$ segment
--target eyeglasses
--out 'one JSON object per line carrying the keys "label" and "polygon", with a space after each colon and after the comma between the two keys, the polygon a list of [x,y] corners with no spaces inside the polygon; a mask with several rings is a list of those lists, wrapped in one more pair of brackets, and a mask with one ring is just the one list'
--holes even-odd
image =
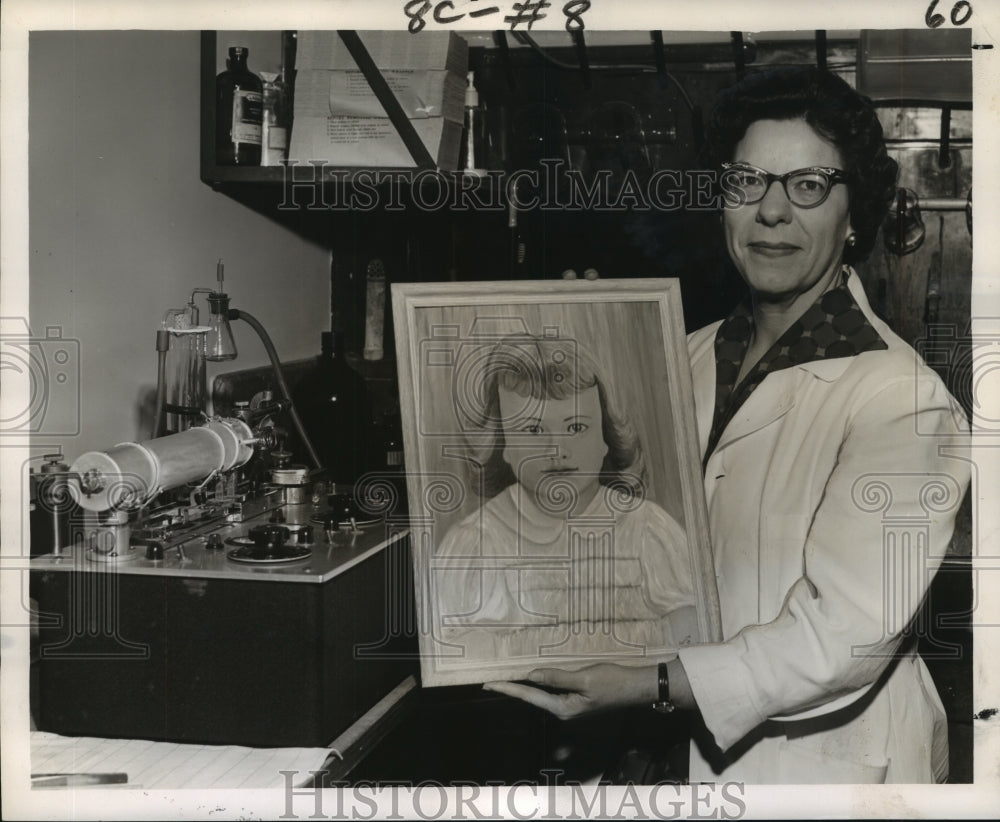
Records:
{"label": "eyeglasses", "polygon": [[722,163],[723,170],[720,181],[724,192],[724,199],[728,208],[757,203],[763,199],[774,181],[780,182],[790,202],[797,207],[806,209],[817,207],[825,201],[834,185],[847,181],[841,169],[826,167],[810,167],[791,171],[781,175],[773,174],[745,163]]}

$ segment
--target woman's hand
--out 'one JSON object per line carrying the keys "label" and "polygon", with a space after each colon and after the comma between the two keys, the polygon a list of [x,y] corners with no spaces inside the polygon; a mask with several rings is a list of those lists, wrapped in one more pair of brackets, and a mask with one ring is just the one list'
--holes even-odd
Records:
{"label": "woman's hand", "polygon": [[485,683],[483,688],[518,698],[550,712],[561,719],[569,719],[586,714],[609,709],[652,704],[658,697],[656,664],[637,667],[603,663],[572,671],[549,668],[536,669],[527,676],[528,681],[549,688],[554,688],[565,692],[555,693],[523,683],[505,681]]}
{"label": "woman's hand", "polygon": [[[572,671],[549,668],[536,669],[527,676],[528,680],[546,688],[554,688],[565,692],[555,693],[523,683],[503,681],[485,683],[483,688],[518,698],[547,711],[561,719],[570,719],[590,713],[617,708],[652,705],[659,697],[657,665],[631,666],[603,663]],[[677,708],[695,708],[696,704],[684,668],[678,658],[668,662],[671,700]]]}

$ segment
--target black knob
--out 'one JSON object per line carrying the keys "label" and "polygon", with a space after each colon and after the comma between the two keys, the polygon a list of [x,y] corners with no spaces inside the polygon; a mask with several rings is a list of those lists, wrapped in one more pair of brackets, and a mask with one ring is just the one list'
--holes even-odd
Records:
{"label": "black knob", "polygon": [[145,555],[148,560],[164,560],[164,548],[162,542],[152,541],[147,544]]}
{"label": "black knob", "polygon": [[270,518],[268,522],[275,523],[285,523],[285,515],[283,509],[279,507],[280,508],[275,509]]}
{"label": "black knob", "polygon": [[223,541],[221,537],[218,533],[213,533],[208,536],[205,547],[209,550],[219,550],[223,548]]}
{"label": "black knob", "polygon": [[257,549],[266,553],[278,552],[287,541],[290,535],[289,529],[276,525],[259,525],[250,529],[249,536]]}

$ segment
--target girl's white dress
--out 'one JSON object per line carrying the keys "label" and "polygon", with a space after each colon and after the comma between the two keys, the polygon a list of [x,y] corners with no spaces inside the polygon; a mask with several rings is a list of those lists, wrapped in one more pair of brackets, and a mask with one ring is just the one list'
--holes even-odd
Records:
{"label": "girl's white dress", "polygon": [[435,627],[444,642],[462,649],[462,659],[495,660],[500,666],[524,660],[526,671],[534,667],[558,665],[570,658],[604,656],[635,657],[637,661],[669,652],[689,638],[673,636],[667,614],[694,603],[689,553],[685,530],[656,503],[623,497],[603,485],[582,514],[550,517],[529,500],[527,491],[516,484],[505,489],[451,529],[436,550],[433,575]]}

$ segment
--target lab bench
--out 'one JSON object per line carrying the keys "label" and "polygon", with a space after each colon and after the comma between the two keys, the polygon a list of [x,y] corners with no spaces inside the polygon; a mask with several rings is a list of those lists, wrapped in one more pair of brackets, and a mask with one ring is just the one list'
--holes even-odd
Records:
{"label": "lab bench", "polygon": [[[309,559],[274,565],[239,564],[228,557],[229,548],[207,548],[207,531],[188,535],[181,547],[169,546],[158,561],[140,557],[118,565],[90,560],[82,546],[32,559],[31,592],[37,604],[39,628],[35,660],[37,687],[33,714],[39,730],[74,736],[96,736],[265,747],[326,746],[418,669],[408,534],[405,528],[384,520],[357,533],[338,532],[329,543],[318,536]],[[227,541],[244,537],[257,520],[215,527]]]}

